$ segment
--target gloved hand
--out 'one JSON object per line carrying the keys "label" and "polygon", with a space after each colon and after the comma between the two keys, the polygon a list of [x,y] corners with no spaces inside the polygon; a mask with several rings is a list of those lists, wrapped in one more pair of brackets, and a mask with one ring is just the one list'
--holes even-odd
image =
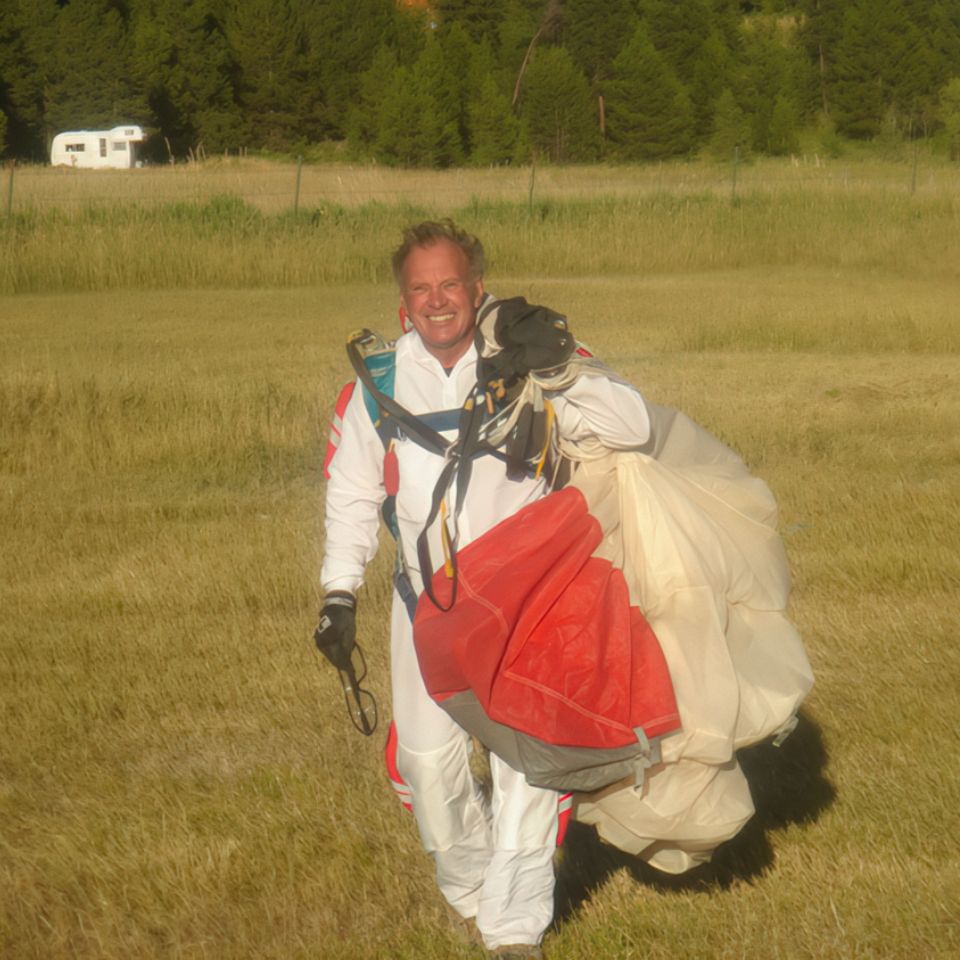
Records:
{"label": "gloved hand", "polygon": [[565,317],[545,307],[528,304],[524,298],[517,297],[502,301],[499,306],[494,332],[497,343],[502,347],[502,355],[495,359],[496,366],[502,370],[523,377],[532,370],[542,370],[561,366],[568,360],[575,347],[575,341],[568,329]]}
{"label": "gloved hand", "polygon": [[356,628],[356,601],[354,596],[346,591],[331,591],[327,595],[320,613],[319,623],[314,635],[314,640],[319,651],[339,670],[349,670],[352,652],[355,646]]}

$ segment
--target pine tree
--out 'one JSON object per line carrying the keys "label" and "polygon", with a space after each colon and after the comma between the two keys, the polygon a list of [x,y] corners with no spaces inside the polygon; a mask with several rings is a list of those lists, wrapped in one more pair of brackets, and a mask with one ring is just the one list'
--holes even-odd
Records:
{"label": "pine tree", "polygon": [[513,157],[519,133],[518,121],[512,110],[509,98],[500,91],[493,76],[489,74],[484,80],[478,95],[469,105],[469,119],[470,141],[472,145],[471,162],[480,167],[506,163]]}
{"label": "pine tree", "polygon": [[700,143],[710,136],[714,121],[718,98],[722,91],[734,83],[734,66],[732,58],[718,30],[713,30],[701,46],[694,68],[692,77],[688,88],[694,117],[693,132],[695,142]]}
{"label": "pine tree", "polygon": [[448,166],[461,163],[464,158],[462,129],[466,126],[462,88],[465,84],[469,55],[465,55],[460,72],[455,71],[443,48],[441,39],[431,35],[412,71],[411,82],[424,97],[429,99],[432,105],[417,116],[410,115],[409,122],[417,126],[425,140],[434,139],[429,148],[433,163],[440,166]]}
{"label": "pine tree", "polygon": [[536,10],[536,16],[530,16],[532,11],[527,0],[513,0],[507,8],[517,13],[529,27],[521,33],[516,33],[517,26],[510,17],[505,19],[501,27],[501,65],[510,75],[511,101],[516,105],[519,100],[526,70],[529,66],[536,51],[553,43],[558,43],[564,20],[562,0],[549,0]]}
{"label": "pine tree", "polygon": [[614,61],[607,105],[608,134],[620,158],[646,160],[680,155],[689,151],[693,142],[693,112],[687,93],[654,47],[645,27],[642,23]]}
{"label": "pine tree", "polygon": [[348,117],[355,102],[362,74],[368,69],[381,46],[387,46],[406,63],[412,63],[422,50],[425,34],[422,14],[412,8],[401,7],[392,0],[325,0],[321,3],[309,0],[305,17],[311,76],[317,76],[317,87],[322,93],[325,136],[340,138],[346,136]]}
{"label": "pine tree", "polygon": [[732,57],[736,54],[742,39],[742,30],[745,14],[749,12],[744,9],[740,0],[709,0],[713,14],[711,31],[719,34],[726,49]]}
{"label": "pine tree", "polygon": [[412,68],[400,67],[395,70],[380,104],[374,147],[375,154],[383,163],[406,166],[449,166],[464,161],[461,133],[460,100],[457,79],[450,64],[446,61],[438,39],[432,35]]}
{"label": "pine tree", "polygon": [[[441,32],[437,38],[445,67],[446,79],[441,81],[451,85],[450,94],[451,112],[456,114],[458,134],[461,147],[461,156],[469,153],[469,104],[478,97],[483,78],[493,67],[492,54],[483,66],[478,58],[489,55],[489,42],[484,47],[485,53],[481,54],[480,45],[474,43],[462,25],[456,24]],[[478,73],[478,69],[483,69],[483,73]]]}
{"label": "pine tree", "polygon": [[885,52],[878,46],[875,13],[869,0],[856,0],[846,9],[841,33],[835,53],[836,73],[832,96],[832,113],[839,133],[850,137],[863,139],[873,137],[879,132],[884,112],[881,61]]}
{"label": "pine tree", "polygon": [[713,12],[707,0],[637,0],[637,9],[647,28],[650,41],[679,81],[684,84],[690,84],[693,80],[698,56],[714,25]]}
{"label": "pine tree", "polygon": [[939,96],[939,116],[943,124],[950,158],[954,160],[960,160],[960,78],[954,78],[941,89]]}
{"label": "pine tree", "polygon": [[594,102],[587,80],[574,63],[568,52],[562,47],[538,48],[526,72],[522,96],[522,115],[527,141],[531,149],[557,163],[582,161],[596,158],[599,148],[599,139]]}
{"label": "pine tree", "polygon": [[499,0],[433,0],[432,7],[439,22],[439,31],[442,36],[447,30],[456,25],[463,29],[474,43],[478,43],[485,39],[491,43],[497,36],[499,26],[503,16],[503,9]]}
{"label": "pine tree", "polygon": [[[743,81],[739,86],[741,102],[750,118],[753,133],[752,140],[753,150],[765,153],[772,151],[771,126],[777,98],[781,97],[790,104],[794,126],[798,125],[800,112],[797,103],[800,97],[796,92],[803,85],[802,74],[804,67],[802,52],[771,23],[755,23],[744,39],[743,54]],[[785,104],[777,123],[782,124],[787,117]]]}
{"label": "pine tree", "polygon": [[373,151],[377,139],[382,107],[394,80],[398,66],[398,62],[393,50],[384,44],[377,51],[369,68],[361,74],[358,93],[348,115],[346,129],[349,142],[354,151],[362,155]]}
{"label": "pine tree", "polygon": [[465,140],[466,149],[472,163],[486,165],[508,162],[514,155],[520,125],[511,104],[512,80],[509,74],[499,68],[491,45],[486,40],[472,46],[467,84],[469,95],[465,110],[467,125]]}
{"label": "pine tree", "polygon": [[833,89],[836,78],[835,53],[840,44],[846,4],[835,0],[799,0],[799,10],[801,15],[800,42],[807,52],[809,61],[814,64],[818,78],[820,107],[825,115],[830,116],[832,112]]}
{"label": "pine tree", "polygon": [[0,108],[7,118],[6,141],[10,155],[37,160],[45,159],[47,135],[44,122],[44,86],[48,69],[55,58],[53,46],[58,8],[54,0],[8,0],[0,6]]}
{"label": "pine tree", "polygon": [[44,109],[46,125],[52,131],[83,128],[108,128],[121,123],[144,122],[150,117],[146,102],[131,79],[134,68],[129,35],[128,8],[119,8],[108,0],[72,0],[56,15],[51,60],[45,64]]}
{"label": "pine tree", "polygon": [[564,7],[563,43],[580,69],[586,76],[596,93],[603,93],[603,82],[609,77],[614,59],[623,43],[624,37],[631,36],[636,24],[636,17],[631,0],[609,0],[601,4],[593,0],[566,0]]}
{"label": "pine tree", "polygon": [[247,145],[248,136],[243,117],[236,103],[234,85],[235,63],[213,0],[141,0],[140,13],[135,22],[134,43],[139,81],[148,92],[148,102],[160,135],[158,144],[150,144],[155,159],[167,159],[167,145],[176,159],[201,145],[210,153]]}
{"label": "pine tree", "polygon": [[496,45],[499,68],[515,78],[522,62],[531,39],[537,31],[539,25],[538,18],[519,0],[507,0],[503,4],[503,13],[495,40],[490,42]]}
{"label": "pine tree", "polygon": [[954,0],[943,2],[927,0],[902,0],[902,5],[911,24],[918,30],[925,50],[929,57],[932,74],[932,84],[928,93],[934,93],[942,88],[955,73],[960,62],[960,5]]}
{"label": "pine tree", "polygon": [[731,90],[727,88],[722,91],[717,100],[712,133],[709,141],[708,152],[716,160],[726,162],[738,155],[742,159],[748,158],[751,147],[751,135],[749,122],[744,112],[738,104]]}
{"label": "pine tree", "polygon": [[818,68],[816,63],[810,58],[808,50],[803,43],[802,22],[797,16],[791,29],[781,35],[781,55],[782,65],[780,90],[794,102],[801,123],[814,119],[818,113],[822,113]]}
{"label": "pine tree", "polygon": [[[410,163],[502,162],[506,155],[533,148],[557,160],[595,158],[600,150],[598,95],[604,95],[612,154],[639,157],[686,151],[716,138],[718,118],[729,112],[719,95],[728,88],[752,123],[754,150],[789,151],[796,129],[821,105],[842,135],[871,138],[883,129],[920,136],[941,120],[938,95],[960,63],[960,3],[956,0],[613,0],[434,0],[429,14],[384,0],[0,0],[0,104],[8,153],[43,158],[48,137],[60,127],[101,126],[132,120],[156,129],[154,157],[166,156],[165,139],[178,157],[202,141],[207,151],[259,142],[286,149],[296,141],[348,137],[355,148]],[[627,57],[635,21],[646,24],[649,43],[662,68],[658,77],[644,75],[635,50]],[[526,57],[528,74],[519,90],[522,124],[505,111]],[[398,59],[407,65],[407,81],[425,89],[397,91],[391,85]]]}
{"label": "pine tree", "polygon": [[888,0],[874,22],[884,53],[881,63],[881,74],[884,84],[884,102],[892,108],[896,120],[903,132],[910,134],[923,128],[936,114],[936,92],[942,83],[936,52],[919,26],[912,21],[907,6],[899,0]]}
{"label": "pine tree", "polygon": [[374,147],[377,159],[387,164],[405,166],[432,166],[435,162],[435,147],[440,133],[435,121],[436,107],[433,97],[414,82],[413,70],[401,66],[395,71],[394,76],[382,102]]}
{"label": "pine tree", "polygon": [[776,156],[792,154],[799,151],[799,143],[797,137],[798,118],[796,110],[791,100],[783,94],[778,94],[775,100],[771,116],[768,135],[767,152]]}
{"label": "pine tree", "polygon": [[304,0],[244,0],[232,6],[225,24],[225,32],[236,66],[238,77],[236,97],[247,124],[253,146],[282,150],[298,139],[316,137],[321,126],[322,105],[318,79],[311,78],[308,68]]}
{"label": "pine tree", "polygon": [[494,79],[497,88],[501,93],[508,94],[510,89],[510,76],[500,69],[490,42],[484,40],[479,43],[470,45],[469,56],[465,86],[468,104],[478,97],[488,77]]}

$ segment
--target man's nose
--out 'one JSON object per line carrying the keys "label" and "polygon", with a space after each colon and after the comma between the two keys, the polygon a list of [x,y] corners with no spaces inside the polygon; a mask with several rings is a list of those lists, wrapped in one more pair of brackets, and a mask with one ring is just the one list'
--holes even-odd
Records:
{"label": "man's nose", "polygon": [[444,290],[440,287],[430,289],[428,299],[428,305],[432,307],[439,307],[445,305],[446,301],[446,295]]}

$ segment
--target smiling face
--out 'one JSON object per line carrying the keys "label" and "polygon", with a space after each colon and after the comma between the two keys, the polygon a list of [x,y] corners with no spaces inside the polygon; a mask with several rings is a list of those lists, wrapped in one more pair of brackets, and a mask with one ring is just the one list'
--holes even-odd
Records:
{"label": "smiling face", "polygon": [[413,247],[407,257],[401,271],[401,301],[406,314],[427,350],[446,368],[452,367],[469,348],[474,332],[477,310],[484,296],[482,278],[472,277],[467,256],[461,248],[449,240],[441,239],[426,246]]}

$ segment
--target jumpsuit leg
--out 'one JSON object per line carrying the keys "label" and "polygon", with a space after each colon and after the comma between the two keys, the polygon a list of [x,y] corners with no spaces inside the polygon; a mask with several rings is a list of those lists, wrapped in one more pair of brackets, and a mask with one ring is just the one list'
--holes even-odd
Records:
{"label": "jumpsuit leg", "polygon": [[554,872],[553,866],[558,818],[558,793],[528,785],[523,775],[491,755],[492,807],[488,808],[469,768],[470,737],[430,697],[425,688],[413,644],[412,626],[402,602],[395,594],[392,613],[392,667],[393,713],[397,734],[397,768],[410,790],[412,806],[424,848],[434,857],[439,888],[449,903],[464,917],[475,917],[486,946],[491,949],[506,944],[538,944],[553,915]]}
{"label": "jumpsuit leg", "polygon": [[397,734],[397,768],[410,790],[412,804],[423,847],[435,860],[438,885],[446,900],[464,917],[476,917],[486,869],[491,857],[491,813],[469,769],[470,737],[429,697],[422,679],[413,643],[412,626],[403,603],[395,592],[393,600],[391,642],[393,717]]}
{"label": "jumpsuit leg", "polygon": [[553,917],[555,879],[554,858],[558,825],[558,792],[529,785],[523,774],[515,770],[495,755],[490,755],[493,784],[493,850],[484,881],[476,921],[486,946],[491,949],[508,944],[538,944]]}

